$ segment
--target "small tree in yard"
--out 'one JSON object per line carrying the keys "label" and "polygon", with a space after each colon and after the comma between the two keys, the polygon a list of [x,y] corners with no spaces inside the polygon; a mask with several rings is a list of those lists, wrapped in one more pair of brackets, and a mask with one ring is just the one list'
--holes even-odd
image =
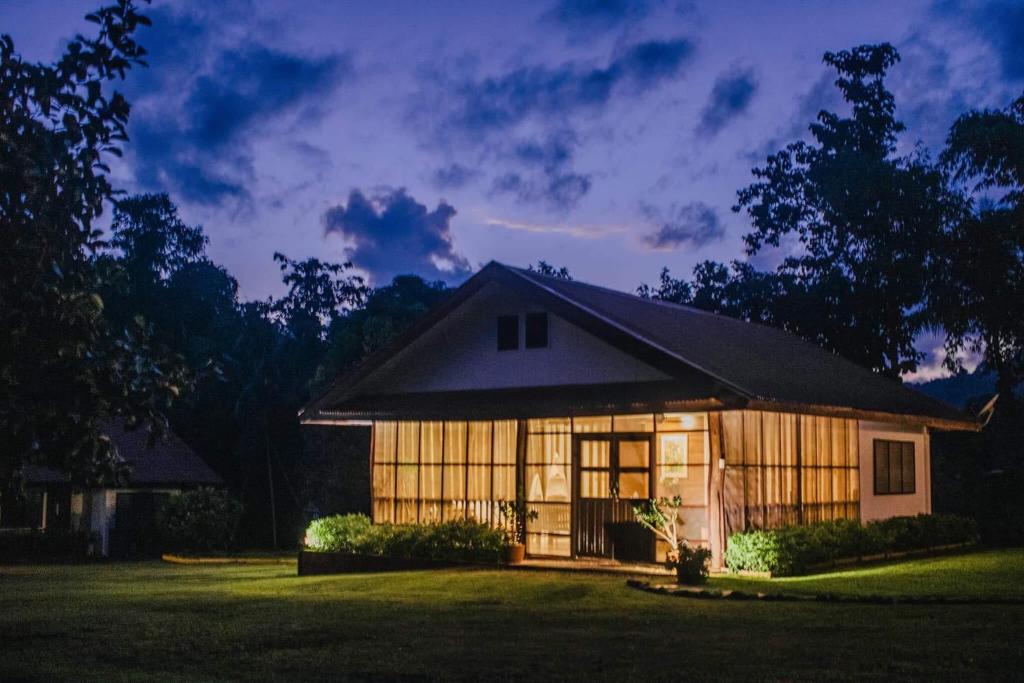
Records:
{"label": "small tree in yard", "polygon": [[633,506],[634,517],[642,526],[650,530],[667,543],[669,548],[666,558],[666,566],[676,570],[678,582],[688,584],[702,583],[707,581],[710,552],[707,548],[691,547],[682,536],[682,524],[679,520],[679,508],[683,505],[680,495],[672,498],[651,499]]}

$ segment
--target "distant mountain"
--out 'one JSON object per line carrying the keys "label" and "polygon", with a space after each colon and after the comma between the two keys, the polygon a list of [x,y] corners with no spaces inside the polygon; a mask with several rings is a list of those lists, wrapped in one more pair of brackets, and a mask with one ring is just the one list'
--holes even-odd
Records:
{"label": "distant mountain", "polygon": [[919,383],[910,383],[909,386],[925,394],[953,405],[963,408],[973,399],[981,398],[988,399],[995,393],[995,374],[979,368],[970,373],[965,372],[952,376]]}

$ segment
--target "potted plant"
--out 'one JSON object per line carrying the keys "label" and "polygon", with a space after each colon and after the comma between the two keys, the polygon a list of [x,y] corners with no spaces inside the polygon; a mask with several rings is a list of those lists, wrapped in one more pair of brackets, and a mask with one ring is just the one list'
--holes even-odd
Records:
{"label": "potted plant", "polygon": [[504,521],[505,543],[505,563],[512,565],[523,563],[525,557],[526,520],[536,520],[538,516],[537,510],[527,510],[525,502],[521,500],[512,502],[501,499],[498,504],[500,513]]}
{"label": "potted plant", "polygon": [[708,564],[711,554],[707,548],[690,546],[681,535],[681,524],[678,520],[678,511],[682,504],[681,496],[670,498],[653,499],[633,506],[633,512],[637,522],[654,533],[668,544],[669,549],[666,555],[666,567],[675,570],[678,584],[698,584],[706,582],[708,577]]}

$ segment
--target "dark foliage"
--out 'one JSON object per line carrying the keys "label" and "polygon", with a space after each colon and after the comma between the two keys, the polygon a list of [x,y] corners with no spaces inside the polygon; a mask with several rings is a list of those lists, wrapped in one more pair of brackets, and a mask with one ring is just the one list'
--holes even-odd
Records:
{"label": "dark foliage", "polygon": [[527,269],[542,275],[553,277],[560,279],[571,280],[572,278],[567,267],[556,267],[543,260],[539,260],[536,265],[530,264]]}
{"label": "dark foliage", "polygon": [[81,560],[86,557],[89,541],[87,533],[58,530],[7,531],[0,532],[0,562],[29,561],[35,562],[44,561],[58,561]]}
{"label": "dark foliage", "polygon": [[1016,389],[1024,377],[1024,96],[1003,110],[972,111],[960,117],[951,128],[942,160],[958,179],[970,187],[970,203],[961,220],[946,233],[939,247],[930,307],[934,321],[946,331],[947,363],[956,370],[959,351],[967,349],[984,355],[986,365],[997,374],[997,386],[1003,402],[1014,402]]}
{"label": "dark foliage", "polygon": [[747,212],[754,229],[744,237],[749,257],[767,250],[778,250],[783,260],[774,272],[759,272],[748,262],[735,261],[729,266],[712,262],[698,264],[690,281],[673,280],[666,269],[657,288],[642,286],[639,293],[781,327],[885,375],[895,377],[915,369],[922,356],[913,343],[927,322],[923,307],[931,246],[961,208],[956,195],[948,191],[943,175],[921,151],[904,157],[896,154],[897,137],[904,127],[895,117],[895,101],[884,83],[885,73],[900,58],[893,46],[883,43],[825,55],[824,61],[838,72],[836,84],[853,113],[847,117],[823,110],[809,127],[814,143],[796,141],[767,159],[765,166],[753,170],[756,182],[741,190],[734,210]]}
{"label": "dark foliage", "polygon": [[109,416],[123,416],[130,427],[147,422],[158,435],[166,425],[163,414],[177,396],[189,389],[189,374],[179,358],[151,340],[151,326],[137,315],[114,324],[106,314],[102,292],[117,275],[94,259],[103,245],[94,223],[114,196],[105,161],[121,153],[130,105],[119,93],[109,91],[110,84],[142,61],[145,52],[134,40],[135,29],[149,23],[128,0],[122,0],[86,17],[99,27],[95,39],[76,35],[55,65],[28,64],[17,54],[10,36],[0,37],[0,242],[5,246],[0,254],[0,379],[0,481],[10,481],[24,462],[41,462],[65,469],[79,482],[113,479],[123,471],[114,446],[102,435],[101,422]]}
{"label": "dark foliage", "polygon": [[672,562],[672,566],[675,570],[678,583],[686,585],[697,585],[706,583],[709,576],[709,565],[711,558],[711,551],[703,547],[694,547],[684,543],[679,549],[679,557]]}
{"label": "dark foliage", "polygon": [[200,551],[225,550],[233,547],[241,518],[243,508],[241,503],[225,492],[212,489],[200,489],[172,496],[159,511],[157,518],[157,530],[166,550],[183,551]]}
{"label": "dark foliage", "polygon": [[448,296],[449,290],[442,281],[428,282],[417,276],[407,275],[395,277],[391,284],[371,290],[363,306],[331,321],[327,333],[327,348],[323,363],[318,370],[314,385],[317,390],[323,390],[342,373],[351,368],[361,359],[387,345],[400,333]]}

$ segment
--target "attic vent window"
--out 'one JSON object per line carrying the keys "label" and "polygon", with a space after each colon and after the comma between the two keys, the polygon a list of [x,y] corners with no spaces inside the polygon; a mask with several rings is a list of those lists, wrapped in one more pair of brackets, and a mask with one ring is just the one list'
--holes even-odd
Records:
{"label": "attic vent window", "polygon": [[502,315],[497,317],[497,351],[517,350],[519,347],[519,320],[517,315]]}
{"label": "attic vent window", "polygon": [[548,318],[546,313],[530,313],[526,315],[525,328],[525,346],[527,349],[536,348],[546,348],[548,345]]}

